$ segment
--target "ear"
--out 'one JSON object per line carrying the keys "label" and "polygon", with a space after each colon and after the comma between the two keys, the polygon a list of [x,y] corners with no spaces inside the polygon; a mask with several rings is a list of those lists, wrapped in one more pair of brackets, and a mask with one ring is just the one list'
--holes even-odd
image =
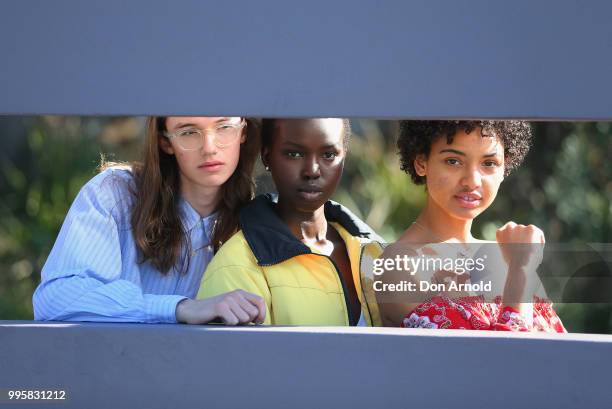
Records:
{"label": "ear", "polygon": [[242,130],[241,136],[240,143],[241,144],[245,143],[247,139],[247,136],[248,122],[245,122],[245,124]]}
{"label": "ear", "polygon": [[162,151],[169,155],[174,155],[175,153],[174,149],[168,138],[167,138],[163,136],[159,138],[159,145]]}
{"label": "ear", "polygon": [[266,146],[267,147],[263,147],[261,151],[261,156],[262,162],[265,168],[268,168],[269,164],[269,157],[270,151],[268,147]]}
{"label": "ear", "polygon": [[421,154],[417,155],[414,161],[414,167],[417,174],[417,175],[422,177],[426,176],[426,174],[427,164],[425,155]]}

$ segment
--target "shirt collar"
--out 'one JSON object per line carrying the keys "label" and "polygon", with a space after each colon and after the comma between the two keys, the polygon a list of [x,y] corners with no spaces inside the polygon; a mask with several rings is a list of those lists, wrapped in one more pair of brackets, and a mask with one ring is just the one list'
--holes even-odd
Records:
{"label": "shirt collar", "polygon": [[201,217],[198,212],[194,209],[188,201],[181,197],[179,201],[179,208],[182,220],[185,230],[188,234],[197,227],[201,226],[210,243],[210,241],[213,229],[218,215],[218,210],[205,217]]}
{"label": "shirt collar", "polygon": [[[277,201],[277,195],[268,193],[257,197],[242,209],[240,213],[240,228],[255,257],[260,265],[272,265],[282,262],[298,255],[311,253],[310,248],[296,238],[286,225],[274,211],[274,206]],[[367,225],[343,206],[332,201],[328,201],[324,206],[325,215],[328,221],[338,223],[352,235],[369,239],[376,239],[380,238]]]}

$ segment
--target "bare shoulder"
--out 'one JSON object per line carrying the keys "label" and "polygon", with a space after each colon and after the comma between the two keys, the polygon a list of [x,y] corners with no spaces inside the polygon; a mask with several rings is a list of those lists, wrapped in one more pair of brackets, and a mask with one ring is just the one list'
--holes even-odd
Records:
{"label": "bare shoulder", "polygon": [[407,256],[411,257],[413,256],[417,256],[419,248],[416,244],[399,240],[398,241],[390,243],[384,248],[384,250],[380,256],[382,258],[394,258],[397,256]]}

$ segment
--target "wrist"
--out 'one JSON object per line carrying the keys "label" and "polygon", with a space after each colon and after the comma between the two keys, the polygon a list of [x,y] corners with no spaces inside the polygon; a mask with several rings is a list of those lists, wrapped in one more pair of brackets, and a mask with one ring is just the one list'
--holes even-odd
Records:
{"label": "wrist", "polygon": [[188,319],[187,318],[187,312],[192,301],[191,299],[187,298],[185,298],[177,303],[175,313],[177,322],[182,323],[187,323]]}
{"label": "wrist", "polygon": [[509,266],[508,267],[508,276],[520,278],[526,278],[528,275],[528,270],[526,265],[510,262]]}

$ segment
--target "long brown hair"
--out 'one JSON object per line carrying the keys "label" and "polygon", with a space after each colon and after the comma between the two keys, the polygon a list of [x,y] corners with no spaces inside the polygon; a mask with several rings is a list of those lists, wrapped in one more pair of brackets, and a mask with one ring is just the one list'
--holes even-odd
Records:
{"label": "long brown hair", "polygon": [[[166,117],[149,117],[147,121],[144,152],[142,162],[131,163],[135,184],[133,194],[135,199],[131,217],[131,224],[136,244],[141,254],[141,262],[149,261],[163,274],[167,274],[172,267],[183,273],[188,271],[191,251],[191,244],[180,218],[177,206],[180,195],[180,172],[175,156],[165,153],[160,147],[159,141],[166,129]],[[217,217],[212,235],[212,244],[215,252],[238,230],[239,222],[238,212],[241,207],[253,198],[255,186],[252,176],[260,145],[260,127],[258,121],[246,118],[246,141],[241,144],[238,164],[232,175],[221,187],[220,195],[221,199],[216,208]],[[182,252],[184,256],[183,266],[177,266]]]}

